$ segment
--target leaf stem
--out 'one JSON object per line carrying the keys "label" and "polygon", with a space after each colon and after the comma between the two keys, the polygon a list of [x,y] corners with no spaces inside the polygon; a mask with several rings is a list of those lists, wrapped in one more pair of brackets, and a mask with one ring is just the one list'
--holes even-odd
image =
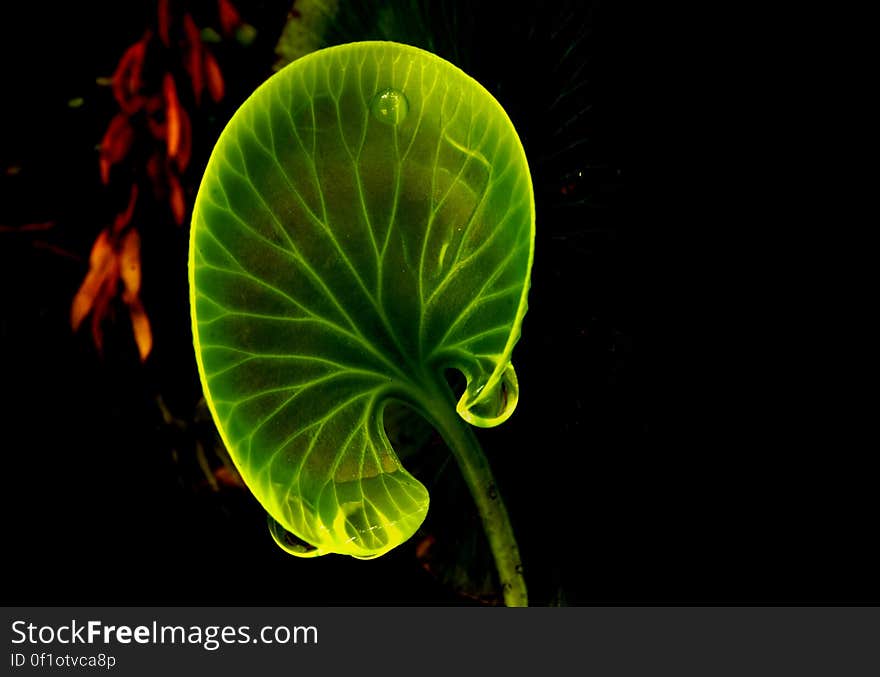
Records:
{"label": "leaf stem", "polygon": [[526,586],[518,547],[505,506],[498,490],[487,459],[471,426],[457,414],[452,394],[444,382],[431,399],[433,404],[428,416],[449,447],[456,459],[475,502],[496,564],[506,606],[526,607],[528,603]]}

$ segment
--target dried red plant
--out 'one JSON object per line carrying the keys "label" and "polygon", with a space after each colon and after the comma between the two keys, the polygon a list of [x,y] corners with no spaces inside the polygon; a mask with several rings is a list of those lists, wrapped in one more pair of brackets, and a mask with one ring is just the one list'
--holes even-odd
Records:
{"label": "dried red plant", "polygon": [[[151,351],[153,342],[149,319],[140,298],[141,280],[140,235],[137,225],[138,204],[149,189],[154,199],[167,204],[172,219],[178,225],[183,225],[188,209],[184,175],[191,159],[192,141],[192,117],[183,102],[195,107],[201,105],[205,87],[215,104],[224,96],[225,82],[217,60],[201,39],[201,31],[186,8],[186,3],[157,0],[156,26],[146,30],[140,38],[125,50],[110,81],[119,112],[112,118],[100,143],[99,168],[102,182],[106,185],[121,181],[130,182],[127,207],[117,215],[112,226],[102,229],[93,244],[87,273],[72,303],[70,324],[76,332],[89,314],[94,343],[100,352],[103,342],[103,324],[115,298],[120,297],[128,310],[141,360],[146,360]],[[223,36],[231,36],[243,23],[239,13],[229,0],[217,0],[217,16]],[[123,165],[129,165],[135,171],[121,172]]]}

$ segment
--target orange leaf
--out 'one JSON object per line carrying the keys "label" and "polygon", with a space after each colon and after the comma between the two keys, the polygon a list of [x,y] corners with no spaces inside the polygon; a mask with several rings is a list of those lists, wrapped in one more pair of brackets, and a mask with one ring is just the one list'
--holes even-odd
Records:
{"label": "orange leaf", "polygon": [[134,136],[126,114],[118,113],[111,121],[101,141],[99,161],[102,181],[106,185],[109,181],[109,173],[112,166],[122,160],[127,154],[132,144]]}
{"label": "orange leaf", "polygon": [[182,225],[184,218],[186,206],[182,187],[177,177],[173,172],[169,171],[168,178],[170,193],[169,199],[171,208],[175,221],[178,225]]}
{"label": "orange leaf", "polygon": [[92,310],[97,292],[103,280],[103,275],[100,271],[90,270],[87,274],[82,284],[76,294],[71,307],[71,326],[73,331],[77,331],[85,318]]}
{"label": "orange leaf", "polygon": [[141,361],[145,361],[151,351],[153,342],[152,334],[149,320],[140,298],[136,297],[128,304],[135,339],[139,352]]}
{"label": "orange leaf", "polygon": [[92,310],[99,292],[108,277],[112,277],[115,254],[111,246],[109,233],[106,229],[101,232],[93,245],[90,257],[90,268],[83,282],[74,298],[71,309],[71,325],[74,331],[78,329],[84,319]]}
{"label": "orange leaf", "polygon": [[140,290],[141,282],[140,239],[137,230],[132,229],[125,236],[122,243],[122,247],[119,257],[119,264],[120,274],[124,287],[122,298],[128,304],[133,303],[137,298]]}
{"label": "orange leaf", "polygon": [[[111,275],[104,279],[98,290],[93,309],[91,327],[94,342],[99,352],[103,349],[103,338],[102,323],[110,307],[110,302],[115,294],[116,280],[116,275]],[[113,269],[117,261],[113,258]]]}
{"label": "orange leaf", "polygon": [[138,195],[138,188],[137,184],[132,184],[129,202],[125,211],[116,216],[113,226],[113,230],[114,234],[118,234],[131,220]]}
{"label": "orange leaf", "polygon": [[196,104],[200,104],[201,96],[204,86],[203,60],[202,53],[202,43],[198,28],[189,13],[185,13],[183,23],[187,43],[186,47],[185,66],[191,78]]}
{"label": "orange leaf", "polygon": [[211,53],[206,48],[204,51],[204,59],[208,88],[212,99],[217,102],[223,97],[225,88],[224,80],[218,64]]}
{"label": "orange leaf", "polygon": [[168,0],[159,0],[158,5],[158,27],[160,39],[166,46],[170,46],[170,36],[169,32],[170,26],[169,3]]}
{"label": "orange leaf", "polygon": [[91,268],[98,268],[105,264],[113,255],[113,250],[109,232],[105,229],[101,231],[93,246],[90,255],[89,263]]}
{"label": "orange leaf", "polygon": [[89,270],[82,284],[73,299],[73,303],[70,308],[70,326],[76,331],[82,322],[91,311],[95,304],[95,299],[110,270],[114,255],[110,242],[110,233],[103,229],[92,247],[92,252],[89,258]]}
{"label": "orange leaf", "polygon": [[173,158],[177,154],[180,141],[180,117],[181,109],[174,80],[170,73],[166,73],[163,83],[163,91],[165,100],[167,133],[167,142],[168,156]]}
{"label": "orange leaf", "polygon": [[227,37],[231,35],[236,28],[242,23],[239,13],[229,0],[218,0],[218,6],[220,22],[222,31]]}

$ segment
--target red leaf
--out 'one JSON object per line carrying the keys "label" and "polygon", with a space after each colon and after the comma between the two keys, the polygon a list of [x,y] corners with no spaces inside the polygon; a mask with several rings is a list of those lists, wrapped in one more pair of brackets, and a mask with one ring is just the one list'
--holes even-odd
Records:
{"label": "red leaf", "polygon": [[423,561],[423,566],[427,567],[424,561],[429,551],[436,544],[436,540],[434,536],[429,534],[417,545],[415,553],[417,559]]}
{"label": "red leaf", "polygon": [[147,163],[147,173],[153,185],[154,193],[157,197],[162,193],[162,169],[163,169],[161,157],[158,151],[150,157]]}
{"label": "red leaf", "polygon": [[146,98],[144,105],[145,109],[148,114],[152,115],[164,108],[164,100],[163,96],[157,94]]}
{"label": "red leaf", "polygon": [[158,120],[153,117],[148,117],[147,122],[148,128],[152,136],[156,139],[165,139],[167,134],[167,126],[165,123]]}
{"label": "red leaf", "polygon": [[142,84],[142,73],[144,60],[146,53],[146,48],[150,35],[149,30],[140,40],[129,47],[121,58],[112,78],[114,96],[124,112],[131,114],[140,109],[144,102],[144,97],[139,94]]}
{"label": "red leaf", "polygon": [[156,114],[166,106],[164,94],[157,94],[148,98],[145,103],[145,109],[148,114],[146,119],[148,128],[152,136],[156,139],[166,139],[167,135],[167,126],[165,122],[157,118]]}
{"label": "red leaf", "polygon": [[225,89],[223,77],[218,64],[211,53],[206,49],[204,52],[204,59],[208,88],[212,99],[217,102],[223,97]]}
{"label": "red leaf", "polygon": [[118,113],[111,121],[100,144],[100,154],[99,161],[102,180],[105,185],[109,182],[109,173],[112,166],[122,160],[127,154],[133,141],[133,131],[128,120],[128,116],[124,113]]}
{"label": "red leaf", "polygon": [[174,80],[170,73],[166,73],[163,83],[163,92],[165,100],[166,136],[168,156],[172,158],[176,156],[179,148],[180,140],[181,114],[182,110],[180,105]]}
{"label": "red leaf", "polygon": [[117,215],[114,222],[113,229],[114,234],[120,233],[123,229],[131,220],[138,195],[138,188],[137,184],[132,184],[129,201],[126,210]]}
{"label": "red leaf", "polygon": [[246,486],[238,474],[224,466],[221,466],[214,471],[214,476],[221,485],[232,487],[241,488],[245,488]]}
{"label": "red leaf", "polygon": [[204,88],[203,49],[199,30],[189,13],[185,13],[183,21],[184,29],[186,37],[185,66],[191,80],[196,104],[200,104],[202,92]]}
{"label": "red leaf", "polygon": [[183,190],[179,180],[173,172],[168,171],[168,181],[170,193],[169,198],[171,210],[177,225],[182,225],[184,219],[186,206]]}
{"label": "red leaf", "polygon": [[232,34],[237,27],[241,25],[242,21],[237,10],[229,0],[218,0],[219,17],[223,34],[228,37]]}
{"label": "red leaf", "polygon": [[180,108],[180,141],[178,151],[175,159],[177,165],[178,171],[182,174],[188,165],[191,157],[192,137],[192,129],[190,119],[185,109]]}
{"label": "red leaf", "polygon": [[158,27],[160,39],[166,46],[170,46],[170,21],[169,4],[168,0],[159,0],[158,5]]}

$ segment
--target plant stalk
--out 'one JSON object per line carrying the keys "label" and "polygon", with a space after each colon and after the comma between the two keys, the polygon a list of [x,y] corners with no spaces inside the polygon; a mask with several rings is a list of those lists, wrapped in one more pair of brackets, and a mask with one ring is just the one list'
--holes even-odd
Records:
{"label": "plant stalk", "polygon": [[471,426],[457,414],[451,392],[444,385],[437,394],[438,406],[432,408],[429,417],[447,444],[456,459],[475,502],[493,555],[501,584],[505,605],[511,607],[523,607],[528,605],[527,591],[518,547],[505,505],[498,491],[487,459]]}

